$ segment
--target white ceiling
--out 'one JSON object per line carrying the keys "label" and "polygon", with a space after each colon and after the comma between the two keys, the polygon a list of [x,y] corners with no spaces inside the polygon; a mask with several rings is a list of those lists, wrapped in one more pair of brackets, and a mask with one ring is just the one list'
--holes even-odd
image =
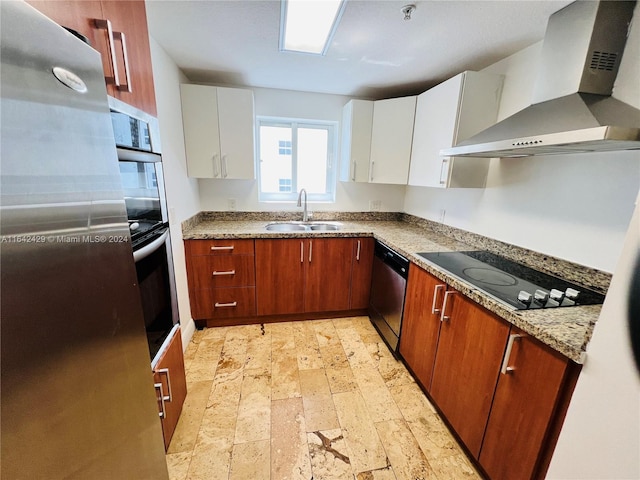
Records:
{"label": "white ceiling", "polygon": [[[150,33],[192,81],[224,85],[262,87],[337,94],[375,99],[419,93],[464,70],[479,70],[543,38],[548,16],[571,2],[566,0],[482,0],[418,0],[349,0],[326,57],[279,51],[280,0],[147,0],[147,11]],[[410,21],[404,21],[400,8],[412,2],[417,7]]]}

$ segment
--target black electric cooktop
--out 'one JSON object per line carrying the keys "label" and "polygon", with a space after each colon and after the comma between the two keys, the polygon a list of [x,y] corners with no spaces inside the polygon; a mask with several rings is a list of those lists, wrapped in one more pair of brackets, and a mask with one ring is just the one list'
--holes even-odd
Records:
{"label": "black electric cooktop", "polygon": [[583,287],[541,272],[486,251],[465,251],[463,252],[433,252],[417,253],[422,257],[491,295],[520,310],[599,304],[604,302],[604,295],[588,290]]}

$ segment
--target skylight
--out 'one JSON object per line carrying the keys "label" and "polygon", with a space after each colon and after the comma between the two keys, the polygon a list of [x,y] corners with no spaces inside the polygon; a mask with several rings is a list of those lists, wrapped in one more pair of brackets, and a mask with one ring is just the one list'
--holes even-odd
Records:
{"label": "skylight", "polygon": [[345,0],[281,0],[280,47],[280,51],[293,51],[321,55],[325,55],[344,9]]}

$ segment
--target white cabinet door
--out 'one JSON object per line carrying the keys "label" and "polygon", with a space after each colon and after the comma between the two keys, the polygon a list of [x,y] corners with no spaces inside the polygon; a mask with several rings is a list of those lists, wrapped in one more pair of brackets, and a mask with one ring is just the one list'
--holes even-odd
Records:
{"label": "white cabinet door", "polygon": [[203,178],[220,178],[221,174],[217,95],[215,87],[184,84],[181,87],[181,96],[184,136],[187,161],[187,172],[190,177]]}
{"label": "white cabinet door", "polygon": [[369,178],[370,183],[399,184],[407,184],[411,152],[416,101],[414,96],[374,101]]}
{"label": "white cabinet door", "polygon": [[255,179],[254,144],[254,103],[252,90],[195,85],[181,85],[184,131],[188,173],[190,177],[232,179]]}
{"label": "white cabinet door", "polygon": [[222,178],[233,179],[255,179],[254,144],[254,99],[252,90],[242,89],[217,87],[218,114],[221,151],[221,164]]}
{"label": "white cabinet door", "polygon": [[374,102],[372,101],[354,99],[350,101],[343,107],[342,124],[341,159],[340,180],[344,182],[362,182],[367,183],[369,179],[369,166],[371,146],[371,134]]}
{"label": "white cabinet door", "polygon": [[502,85],[502,76],[466,71],[448,80],[419,95],[416,110],[416,116],[408,184],[418,186],[441,187],[468,187],[482,188],[485,184],[490,159],[455,157],[444,157],[439,154],[441,149],[450,147],[494,124],[496,120]]}

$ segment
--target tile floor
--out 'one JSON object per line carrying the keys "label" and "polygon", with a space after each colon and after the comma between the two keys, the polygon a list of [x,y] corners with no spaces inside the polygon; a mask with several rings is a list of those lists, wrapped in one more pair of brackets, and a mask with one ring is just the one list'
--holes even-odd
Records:
{"label": "tile floor", "polygon": [[188,393],[181,417],[166,457],[171,480],[201,479],[214,480],[339,480],[366,480],[481,479],[404,366],[393,358],[366,316],[339,319],[214,328],[197,331],[185,354]]}

